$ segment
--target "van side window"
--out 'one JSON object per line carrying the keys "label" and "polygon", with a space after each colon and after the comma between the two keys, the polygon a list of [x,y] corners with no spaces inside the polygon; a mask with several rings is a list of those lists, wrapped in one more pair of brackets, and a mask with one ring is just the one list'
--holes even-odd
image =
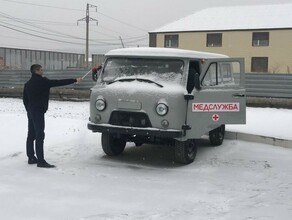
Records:
{"label": "van side window", "polygon": [[202,85],[205,86],[215,86],[219,84],[218,80],[217,67],[217,63],[212,63],[209,67],[207,72],[203,80]]}
{"label": "van side window", "polygon": [[233,80],[232,71],[232,69],[230,63],[221,63],[220,66],[220,70],[222,78],[223,83],[229,82]]}
{"label": "van side window", "polygon": [[239,76],[239,63],[233,62],[219,62],[217,63],[211,63],[204,77],[202,82],[202,86],[211,86],[209,87],[216,86],[222,86],[226,85],[233,86],[239,83],[238,81],[237,83],[234,77],[234,73],[238,73]]}

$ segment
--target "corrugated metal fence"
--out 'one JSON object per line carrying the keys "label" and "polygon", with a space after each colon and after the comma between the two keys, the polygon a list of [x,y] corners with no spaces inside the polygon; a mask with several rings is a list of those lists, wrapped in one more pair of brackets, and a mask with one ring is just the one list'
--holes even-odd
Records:
{"label": "corrugated metal fence", "polygon": [[[0,71],[0,87],[22,87],[27,80],[31,77],[31,73],[28,71],[17,71],[13,70],[15,71]],[[76,78],[84,76],[89,70],[87,70],[81,69],[83,70],[78,70],[50,71],[46,71],[44,75],[46,77],[50,79],[59,79],[72,78]],[[90,73],[83,79],[82,83],[69,85],[68,86],[64,86],[64,88],[68,88],[80,90],[88,90],[96,84],[93,80],[92,82],[91,73]]]}
{"label": "corrugated metal fence", "polygon": [[254,97],[264,97],[285,98],[292,98],[292,74],[271,74],[250,73],[246,74],[246,86],[247,96]]}
{"label": "corrugated metal fence", "polygon": [[[292,98],[292,74],[279,74],[247,73],[246,76],[246,89],[248,97],[262,97],[285,98]],[[0,87],[22,87],[25,82],[29,79],[31,75],[29,71],[0,71]],[[49,71],[45,72],[45,76],[51,79],[76,78],[81,77],[89,71],[87,70],[76,70],[54,71]],[[91,72],[83,81],[82,83],[65,86],[68,88],[79,90],[89,90],[96,83],[91,80]]]}

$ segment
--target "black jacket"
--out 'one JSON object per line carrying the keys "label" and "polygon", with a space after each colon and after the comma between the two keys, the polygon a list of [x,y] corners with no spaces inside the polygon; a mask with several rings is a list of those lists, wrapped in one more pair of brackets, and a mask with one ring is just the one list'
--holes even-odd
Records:
{"label": "black jacket", "polygon": [[76,82],[76,79],[51,80],[45,77],[35,74],[32,74],[30,80],[26,82],[24,86],[23,97],[23,102],[27,112],[32,111],[36,111],[44,113],[47,111],[48,107],[49,96],[50,90],[51,87],[62,86],[72,84]]}

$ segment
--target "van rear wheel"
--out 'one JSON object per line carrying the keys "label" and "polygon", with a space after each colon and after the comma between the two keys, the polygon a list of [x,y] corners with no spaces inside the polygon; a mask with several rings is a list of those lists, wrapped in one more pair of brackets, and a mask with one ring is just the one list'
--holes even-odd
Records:
{"label": "van rear wheel", "polygon": [[108,155],[111,156],[119,155],[123,153],[124,149],[125,149],[126,141],[123,140],[119,138],[114,137],[112,134],[108,133],[102,133],[102,137],[101,138],[103,151]]}
{"label": "van rear wheel", "polygon": [[211,145],[216,146],[218,146],[222,144],[224,139],[225,131],[225,125],[221,125],[221,126],[215,129],[210,131],[209,134],[209,138]]}
{"label": "van rear wheel", "polygon": [[197,150],[197,146],[195,140],[189,140],[187,141],[175,141],[175,161],[179,163],[185,164],[189,164],[193,162],[196,156]]}

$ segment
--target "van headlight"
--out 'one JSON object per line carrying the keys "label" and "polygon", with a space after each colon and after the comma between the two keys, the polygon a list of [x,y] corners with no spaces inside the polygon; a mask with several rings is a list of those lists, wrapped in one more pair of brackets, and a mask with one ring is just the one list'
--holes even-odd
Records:
{"label": "van headlight", "polygon": [[103,111],[106,107],[106,103],[104,99],[100,98],[98,100],[97,98],[95,105],[97,110],[99,111]]}
{"label": "van headlight", "polygon": [[156,107],[156,111],[158,115],[163,116],[167,114],[168,112],[168,106],[164,103],[158,103]]}

